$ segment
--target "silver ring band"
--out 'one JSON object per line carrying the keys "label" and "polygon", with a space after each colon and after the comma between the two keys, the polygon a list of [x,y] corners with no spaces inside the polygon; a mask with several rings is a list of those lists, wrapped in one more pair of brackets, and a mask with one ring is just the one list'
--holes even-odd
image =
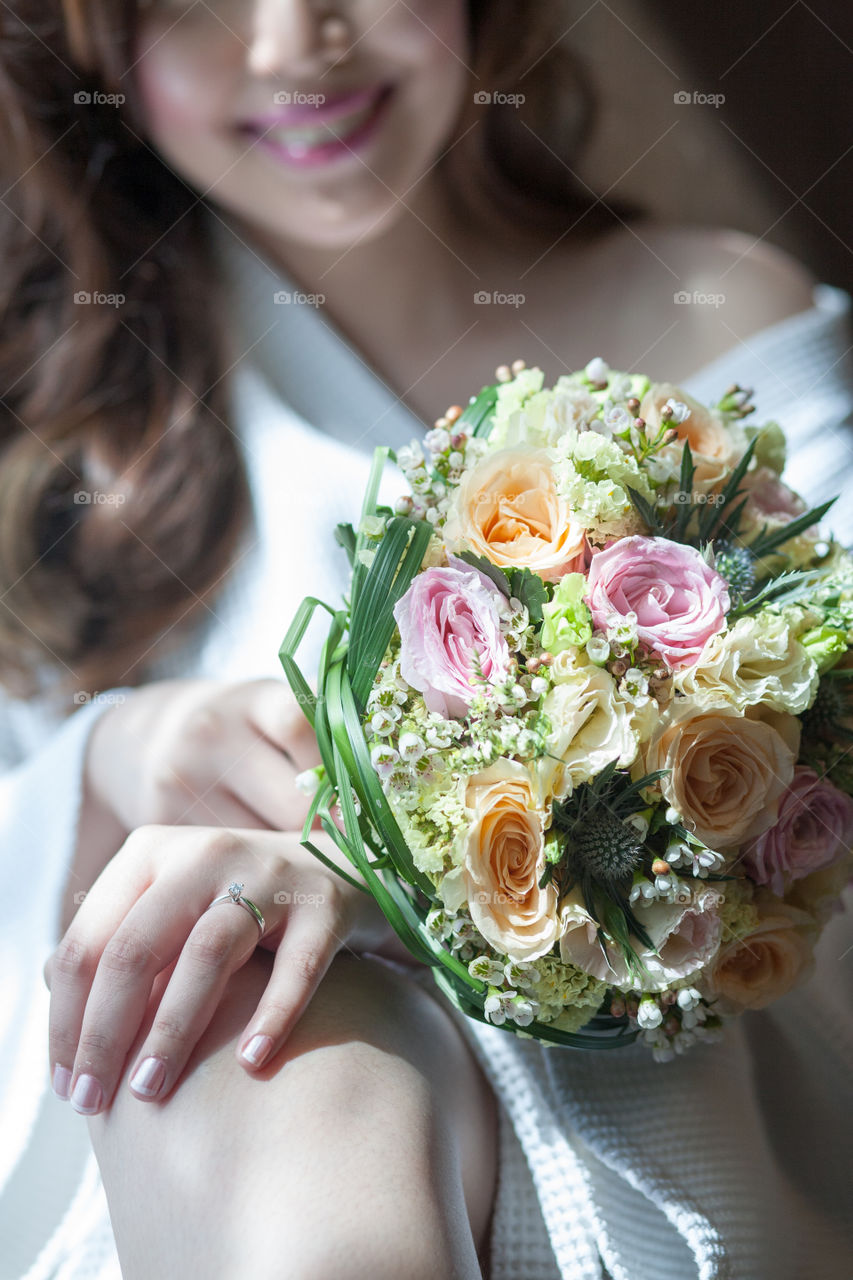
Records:
{"label": "silver ring band", "polygon": [[242,895],[243,885],[237,881],[229,885],[226,893],[214,899],[206,910],[210,910],[214,906],[223,902],[232,902],[244,908],[252,917],[259,929],[259,937],[263,935],[265,927],[265,920],[260,910],[255,903]]}

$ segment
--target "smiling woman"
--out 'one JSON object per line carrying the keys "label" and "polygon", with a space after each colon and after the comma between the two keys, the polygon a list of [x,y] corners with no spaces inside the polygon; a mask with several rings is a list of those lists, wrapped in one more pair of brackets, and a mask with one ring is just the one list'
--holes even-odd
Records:
{"label": "smiling woman", "polygon": [[[339,880],[300,845],[315,744],[281,678],[275,651],[294,608],[307,593],[338,598],[345,570],[331,531],[354,518],[368,472],[367,439],[403,442],[519,350],[565,370],[601,351],[624,370],[659,361],[671,378],[692,373],[726,350],[741,381],[764,375],[769,413],[795,406],[803,436],[842,421],[845,300],[784,256],[727,233],[656,226],[587,188],[575,164],[594,111],[583,70],[564,39],[580,12],[565,0],[223,0],[138,4],[130,0],[8,0],[0,53],[0,557],[0,874],[29,888],[8,921],[14,1051],[0,1053],[0,1228],[14,1280],[147,1280],[156,1275],[301,1277],[598,1280],[603,1263],[627,1280],[730,1273],[782,1280],[781,1256],[808,1274],[807,1249],[849,1275],[836,1149],[802,1192],[774,1164],[743,1039],[673,1079],[675,1095],[638,1069],[546,1060],[535,1045],[478,1039],[399,962],[357,879]],[[510,558],[526,542],[564,568],[582,549],[562,499],[539,488],[529,456],[477,483],[507,490],[508,518],[479,531]],[[714,1168],[666,1164],[677,1118],[721,1132]],[[769,1253],[745,1214],[755,1187],[782,1208],[787,1237]],[[803,1097],[840,1099],[814,1069]],[[35,1177],[60,1184],[48,1215]],[[827,1221],[803,1209],[817,1186]],[[56,1098],[43,1099],[45,1044]],[[711,311],[696,294],[729,300]],[[484,909],[483,927],[509,927]]]}
{"label": "smiling woman", "polygon": [[[143,679],[153,637],[197,620],[237,551],[248,511],[245,482],[230,430],[220,324],[223,304],[213,275],[204,194],[253,223],[258,237],[343,248],[378,235],[429,171],[440,172],[472,217],[538,220],[551,228],[583,214],[582,234],[594,235],[617,216],[595,201],[549,153],[577,145],[591,111],[580,70],[556,40],[561,6],[547,4],[533,20],[519,0],[442,0],[441,5],[391,5],[368,0],[346,8],[345,32],[359,34],[349,57],[341,58],[341,27],[327,45],[306,5],[121,3],[98,0],[21,0],[7,9],[0,59],[0,138],[8,189],[0,215],[0,383],[4,390],[4,464],[0,485],[0,670],[22,690],[33,688],[46,664],[61,674],[65,663],[85,688]],[[534,64],[537,75],[526,80],[524,123],[506,106],[473,103],[481,83],[508,93]],[[332,120],[365,136],[304,148],[305,109],[329,136]],[[122,507],[74,502],[75,493],[121,488]],[[122,297],[121,307],[81,306],[78,297],[100,291]],[[370,119],[336,114],[352,101],[370,108]]]}

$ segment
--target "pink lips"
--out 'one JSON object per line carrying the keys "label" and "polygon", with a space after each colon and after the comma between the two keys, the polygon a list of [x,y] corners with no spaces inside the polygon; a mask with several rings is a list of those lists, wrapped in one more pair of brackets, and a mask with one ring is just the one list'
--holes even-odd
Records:
{"label": "pink lips", "polygon": [[[276,158],[294,167],[309,168],[327,164],[356,150],[365,144],[373,134],[392,91],[390,85],[381,85],[334,96],[326,95],[325,101],[317,101],[321,93],[292,93],[292,101],[282,103],[269,112],[251,119],[241,126],[240,130],[256,137],[259,145]],[[282,139],[281,135],[271,136],[279,129],[332,125],[335,120],[367,111],[367,115],[346,136],[311,141]]]}

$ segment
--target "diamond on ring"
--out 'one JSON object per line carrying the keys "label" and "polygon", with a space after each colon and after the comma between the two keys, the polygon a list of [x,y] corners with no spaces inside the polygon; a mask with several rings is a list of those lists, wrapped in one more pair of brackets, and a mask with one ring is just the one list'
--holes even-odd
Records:
{"label": "diamond on ring", "polygon": [[238,902],[241,896],[244,886],[242,883],[232,882],[228,887],[227,891],[233,901]]}

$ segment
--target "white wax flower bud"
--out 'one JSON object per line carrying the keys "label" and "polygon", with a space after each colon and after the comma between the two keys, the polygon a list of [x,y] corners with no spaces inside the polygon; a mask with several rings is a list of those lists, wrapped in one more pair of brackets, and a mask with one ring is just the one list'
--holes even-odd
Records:
{"label": "white wax flower bud", "polygon": [[424,438],[424,442],[427,448],[431,453],[438,454],[444,453],[450,447],[451,439],[449,432],[443,428],[436,428],[428,432]]}
{"label": "white wax flower bud", "polygon": [[414,733],[409,732],[401,734],[398,745],[400,755],[403,760],[409,763],[415,763],[424,753],[425,749],[425,745],[422,739]]}
{"label": "white wax flower bud", "polygon": [[308,797],[313,797],[316,793],[319,787],[319,776],[316,768],[312,768],[304,771],[296,775],[294,779],[294,784],[298,790]]}
{"label": "white wax flower bud", "polygon": [[690,409],[685,403],[670,397],[664,407],[668,407],[672,409],[672,415],[669,421],[675,425],[681,425],[690,415]]}
{"label": "white wax flower bud", "polygon": [[588,379],[593,382],[606,382],[609,376],[610,369],[607,363],[601,357],[595,357],[586,365],[584,371]]}
{"label": "white wax flower bud", "polygon": [[585,646],[586,652],[591,661],[597,665],[604,665],[610,656],[610,646],[608,642],[605,638],[598,636],[592,636]]}
{"label": "white wax flower bud", "polygon": [[661,1025],[663,1019],[663,1015],[662,1011],[655,1000],[649,998],[645,998],[640,1000],[637,1016],[637,1020],[640,1026],[646,1030],[651,1030]]}

